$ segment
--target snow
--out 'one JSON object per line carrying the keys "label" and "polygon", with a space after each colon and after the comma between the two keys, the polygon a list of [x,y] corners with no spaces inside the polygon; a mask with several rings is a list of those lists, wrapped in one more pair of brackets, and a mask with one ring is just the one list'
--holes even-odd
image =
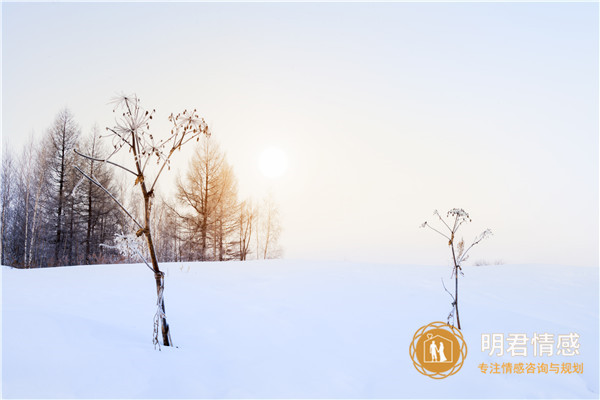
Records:
{"label": "snow", "polygon": [[[152,322],[155,311],[156,294],[153,274],[142,264],[69,267],[32,270],[2,269],[2,398],[542,398],[598,398],[598,268],[537,265],[508,265],[464,268],[460,294],[461,320],[469,351],[463,368],[455,375],[439,381],[420,375],[413,366],[408,351],[415,330],[428,323],[445,319],[452,301],[441,285],[442,276],[450,288],[450,267],[413,266],[276,260],[217,263],[163,263],[167,316],[176,348],[152,348]],[[496,357],[480,351],[482,333],[579,333],[581,355],[572,357],[555,356],[546,360],[530,357],[527,361],[584,362],[584,373],[567,375],[483,375],[477,366],[483,362],[522,362],[508,356]]]}

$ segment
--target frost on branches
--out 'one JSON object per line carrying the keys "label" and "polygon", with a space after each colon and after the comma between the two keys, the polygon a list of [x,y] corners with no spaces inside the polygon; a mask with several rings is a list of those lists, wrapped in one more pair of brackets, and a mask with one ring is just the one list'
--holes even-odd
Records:
{"label": "frost on branches", "polygon": [[[172,114],[167,118],[171,124],[170,132],[165,137],[156,137],[150,130],[150,122],[155,114],[155,110],[149,111],[142,108],[136,95],[121,96],[114,100],[115,126],[106,128],[107,132],[103,137],[111,141],[113,151],[106,159],[98,159],[74,150],[81,157],[107,164],[125,171],[131,178],[131,184],[138,187],[142,195],[143,203],[143,220],[138,221],[129,210],[92,175],[88,175],[80,168],[76,166],[76,170],[107,193],[133,222],[136,227],[135,237],[139,238],[143,236],[146,242],[147,252],[142,252],[140,248],[134,247],[130,234],[118,236],[115,245],[126,251],[134,251],[154,273],[157,291],[157,310],[154,326],[154,344],[160,346],[158,338],[161,331],[163,345],[172,346],[169,326],[166,319],[164,300],[164,274],[159,267],[152,238],[151,225],[151,212],[154,190],[159,178],[165,167],[169,168],[171,159],[174,153],[191,140],[199,140],[201,136],[209,136],[210,132],[205,120],[198,115],[195,109],[191,112],[186,110],[176,115]],[[130,157],[127,165],[111,161],[112,157],[126,149]],[[149,262],[142,254],[149,254]]]}
{"label": "frost on branches", "polygon": [[463,275],[461,264],[467,260],[469,256],[468,253],[472,247],[478,244],[484,239],[492,235],[492,231],[487,229],[477,236],[471,244],[465,250],[465,243],[463,239],[456,241],[456,234],[461,225],[472,221],[469,215],[465,210],[458,208],[453,208],[447,212],[446,220],[441,216],[437,210],[432,214],[437,217],[441,223],[438,227],[434,227],[426,220],[421,226],[421,228],[427,227],[446,238],[452,254],[453,267],[451,277],[455,279],[455,288],[454,295],[448,291],[443,282],[444,288],[448,294],[452,297],[452,309],[448,316],[447,321],[454,326],[454,320],[456,320],[458,329],[461,329],[458,304],[458,274]]}
{"label": "frost on branches", "polygon": [[147,253],[147,249],[144,248],[144,243],[134,234],[116,234],[113,240],[115,245],[102,245],[105,247],[117,250],[119,254],[128,259],[135,258],[140,258],[145,262],[147,266],[151,268],[147,261],[148,255],[143,253]]}

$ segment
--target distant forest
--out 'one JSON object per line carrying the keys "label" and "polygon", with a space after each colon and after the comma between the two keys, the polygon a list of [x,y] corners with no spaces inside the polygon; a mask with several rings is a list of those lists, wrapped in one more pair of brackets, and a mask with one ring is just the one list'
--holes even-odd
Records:
{"label": "distant forest", "polygon": [[[134,190],[135,181],[107,163],[81,157],[77,153],[87,154],[97,159],[104,159],[112,150],[110,141],[102,140],[99,127],[84,135],[70,110],[65,109],[57,114],[54,121],[41,138],[31,139],[20,152],[4,147],[2,155],[0,206],[0,244],[2,265],[26,268],[131,262],[141,262],[139,256],[125,248],[118,240],[129,233],[128,247],[135,240],[140,241],[139,249],[147,248],[141,243],[143,237],[134,237],[136,229],[114,200],[119,202],[139,217],[140,194]],[[234,171],[215,138],[207,136],[195,143],[194,153],[187,162],[187,172],[178,177],[174,193],[161,193],[159,182],[152,206],[152,228],[158,261],[216,261],[276,258],[281,256],[282,250],[279,244],[281,225],[278,208],[270,195],[258,200],[240,200]],[[94,178],[116,198],[111,198],[103,189],[82,176],[77,168]]]}

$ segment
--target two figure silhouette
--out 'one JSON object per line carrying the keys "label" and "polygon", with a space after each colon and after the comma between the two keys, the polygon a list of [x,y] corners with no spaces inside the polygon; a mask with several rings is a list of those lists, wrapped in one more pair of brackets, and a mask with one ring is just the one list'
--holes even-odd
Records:
{"label": "two figure silhouette", "polygon": [[[444,343],[440,340],[439,349],[433,340],[430,346],[430,353],[432,358],[432,362],[445,362],[448,359],[445,357],[444,348]],[[439,361],[438,360],[438,353],[439,355]]]}

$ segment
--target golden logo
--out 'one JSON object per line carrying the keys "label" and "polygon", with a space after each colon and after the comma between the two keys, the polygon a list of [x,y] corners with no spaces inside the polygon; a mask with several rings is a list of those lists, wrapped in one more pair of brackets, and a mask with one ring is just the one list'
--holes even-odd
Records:
{"label": "golden logo", "polygon": [[461,332],[453,326],[443,322],[434,322],[420,328],[415,334],[412,341],[409,349],[411,358],[416,369],[421,373],[434,379],[443,379],[458,372],[462,366],[467,354],[467,347]]}

